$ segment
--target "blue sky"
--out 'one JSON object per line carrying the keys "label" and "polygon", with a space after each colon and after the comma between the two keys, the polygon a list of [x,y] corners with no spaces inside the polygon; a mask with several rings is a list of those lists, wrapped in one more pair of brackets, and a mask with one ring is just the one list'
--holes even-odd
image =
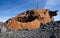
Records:
{"label": "blue sky", "polygon": [[[29,9],[36,9],[37,5],[37,1],[38,3],[38,8],[40,9],[44,8],[47,9],[45,8],[52,10],[60,10],[60,1],[58,0],[0,0],[0,21],[5,21],[9,18],[17,15],[22,12],[24,12]],[[60,18],[59,19],[60,13],[58,11],[58,16],[55,17],[55,20],[59,20]]]}

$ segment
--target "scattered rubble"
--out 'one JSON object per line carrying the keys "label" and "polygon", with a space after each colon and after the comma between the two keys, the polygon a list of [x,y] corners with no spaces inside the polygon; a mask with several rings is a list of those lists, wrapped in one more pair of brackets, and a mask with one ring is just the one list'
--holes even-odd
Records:
{"label": "scattered rubble", "polygon": [[40,28],[33,30],[25,30],[27,29],[23,30],[14,30],[6,32],[1,32],[0,34],[0,38],[60,38],[60,26],[57,22],[53,21],[55,22],[51,22],[46,24],[42,24]]}

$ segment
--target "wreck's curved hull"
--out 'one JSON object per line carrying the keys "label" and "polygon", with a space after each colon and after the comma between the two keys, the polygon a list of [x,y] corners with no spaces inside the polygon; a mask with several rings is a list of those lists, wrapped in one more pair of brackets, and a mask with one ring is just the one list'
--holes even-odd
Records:
{"label": "wreck's curved hull", "polygon": [[15,19],[13,19],[12,18],[11,23],[8,24],[8,26],[9,28],[18,30],[19,29],[30,29],[28,30],[36,29],[40,27],[40,21],[36,19],[34,21],[30,22],[23,23],[21,22],[15,21]]}
{"label": "wreck's curved hull", "polygon": [[17,29],[15,30],[22,29],[30,29],[28,30],[36,29],[40,27],[41,23],[44,24],[48,23],[49,22],[53,21],[52,18],[52,17],[57,15],[56,11],[51,11],[47,9],[40,9],[42,10],[38,9],[34,9],[36,10],[30,10],[25,13],[27,14],[20,14],[17,16],[10,19],[5,22],[5,24],[9,27],[7,28],[13,29]]}

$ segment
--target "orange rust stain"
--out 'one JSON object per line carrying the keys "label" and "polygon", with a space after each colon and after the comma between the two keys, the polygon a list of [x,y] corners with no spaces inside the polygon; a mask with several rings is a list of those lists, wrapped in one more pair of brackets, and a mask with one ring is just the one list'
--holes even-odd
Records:
{"label": "orange rust stain", "polygon": [[[15,17],[14,17],[9,20],[8,19],[6,23],[5,21],[6,24],[9,28],[18,30],[19,29],[28,29],[29,30],[36,29],[40,28],[41,23],[45,24],[52,21],[52,19],[49,14],[49,10],[43,9],[37,9],[33,10],[29,10],[25,13],[27,14],[20,14]],[[33,19],[32,21],[31,19],[33,18]],[[30,22],[29,19],[30,19],[31,20]],[[28,22],[25,21],[26,19],[27,21]],[[24,20],[23,22],[21,21]],[[30,16],[31,18],[29,18]],[[35,19],[35,17],[36,17],[36,18]],[[18,18],[18,19],[17,20],[17,18]]]}

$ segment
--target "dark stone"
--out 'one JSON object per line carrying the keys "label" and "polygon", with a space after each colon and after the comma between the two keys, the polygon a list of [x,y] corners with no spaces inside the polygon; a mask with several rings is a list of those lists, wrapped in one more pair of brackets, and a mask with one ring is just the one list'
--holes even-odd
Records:
{"label": "dark stone", "polygon": [[50,38],[57,38],[53,35],[51,35]]}
{"label": "dark stone", "polygon": [[[1,37],[5,38],[3,37],[9,38],[7,37],[12,38],[57,38],[55,37],[60,38],[60,28],[57,26],[60,25],[56,23],[58,22],[50,22],[47,24],[41,24],[41,27],[37,29],[31,30],[24,29],[22,30],[12,30],[12,33],[8,33],[9,31],[9,30],[5,33],[1,33],[0,36]],[[4,34],[4,35],[3,36],[3,34]]]}

